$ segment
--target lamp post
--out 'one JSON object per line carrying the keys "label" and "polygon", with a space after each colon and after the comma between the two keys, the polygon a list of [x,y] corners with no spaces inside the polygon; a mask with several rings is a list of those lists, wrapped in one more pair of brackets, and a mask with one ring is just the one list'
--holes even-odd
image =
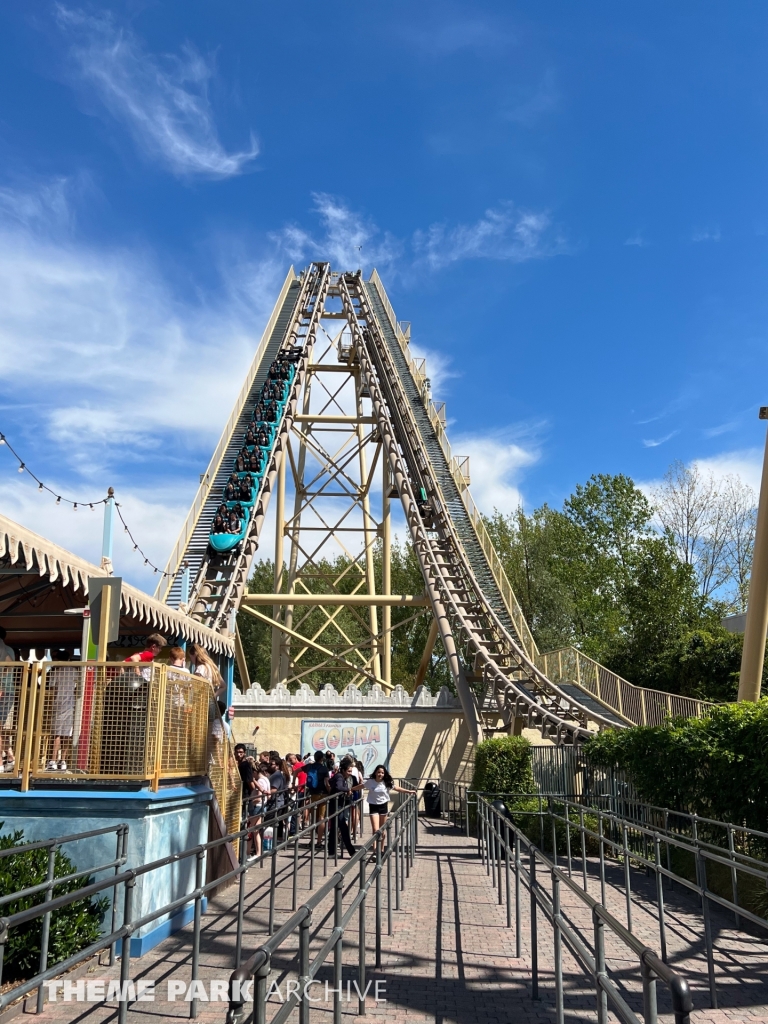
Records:
{"label": "lamp post", "polygon": [[[743,647],[738,696],[738,701],[757,701],[760,697],[762,675],[768,627],[768,435],[767,431],[758,510]],[[759,416],[760,420],[768,420],[768,407],[760,407]]]}

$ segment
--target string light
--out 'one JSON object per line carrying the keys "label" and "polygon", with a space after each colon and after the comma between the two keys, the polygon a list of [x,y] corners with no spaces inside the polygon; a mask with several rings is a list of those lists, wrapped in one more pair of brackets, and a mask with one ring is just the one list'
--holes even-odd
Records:
{"label": "string light", "polygon": [[[55,504],[59,506],[63,502],[72,506],[73,511],[78,511],[78,505],[88,505],[91,511],[95,511],[95,506],[104,505],[114,497],[114,492],[110,487],[107,497],[95,501],[85,502],[64,497],[58,494],[49,487],[32,472],[14,449],[4,434],[0,431],[0,446],[5,445],[17,460],[19,464],[18,472],[22,474],[26,472],[38,485],[38,492],[46,491],[56,498]],[[184,571],[182,566],[177,573],[169,573],[162,570],[149,559],[134,538],[122,514],[120,504],[115,501],[114,506],[120,520],[133,545],[133,550],[138,552],[144,560],[144,564],[152,568],[155,574],[160,573],[163,578],[171,578]]]}

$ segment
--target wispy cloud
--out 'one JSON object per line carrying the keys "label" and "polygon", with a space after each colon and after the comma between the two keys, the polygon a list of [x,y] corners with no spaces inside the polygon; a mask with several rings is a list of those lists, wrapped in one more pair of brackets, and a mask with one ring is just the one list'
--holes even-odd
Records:
{"label": "wispy cloud", "polygon": [[387,231],[381,231],[371,219],[351,209],[343,200],[325,193],[315,193],[313,197],[314,212],[320,221],[321,230],[316,232],[294,223],[269,236],[290,259],[297,261],[311,258],[330,259],[335,265],[349,268],[379,266],[400,269],[410,266],[437,271],[460,261],[479,259],[515,262],[545,258],[569,251],[567,245],[547,213],[520,210],[507,201],[489,210],[475,223],[452,226],[436,223],[425,230],[415,230],[409,243],[397,238]]}
{"label": "wispy cloud", "polygon": [[546,212],[519,211],[512,203],[504,202],[494,209],[490,209],[475,223],[450,227],[444,224],[434,224],[425,231],[418,231],[414,234],[413,245],[418,259],[435,271],[456,262],[469,259],[480,259],[518,262],[549,257],[568,251],[565,241],[553,227],[550,217]]}
{"label": "wispy cloud", "polygon": [[546,70],[538,84],[531,90],[519,90],[502,107],[502,115],[506,120],[524,127],[530,127],[537,122],[540,118],[556,109],[560,101],[560,95],[557,85],[554,69],[550,68]]}
{"label": "wispy cloud", "polygon": [[657,439],[643,439],[642,443],[645,448],[654,448],[664,444],[679,433],[679,430],[674,430],[662,437]]}
{"label": "wispy cloud", "polygon": [[207,89],[214,72],[213,62],[205,58],[190,44],[186,44],[179,55],[153,55],[147,52],[138,37],[126,25],[119,25],[109,12],[94,14],[57,5],[57,20],[70,42],[70,52],[82,80],[95,87],[97,95],[110,113],[128,127],[141,151],[147,156],[160,161],[175,175],[224,178],[240,174],[259,152],[253,136],[246,150],[229,154],[220,142]]}
{"label": "wispy cloud", "polygon": [[383,266],[391,264],[402,252],[402,244],[387,232],[382,233],[371,219],[349,208],[342,200],[325,193],[313,193],[314,211],[320,221],[322,230],[319,236],[298,225],[289,225],[270,237],[294,261],[312,258],[330,259],[335,265],[346,268],[377,265]]}
{"label": "wispy cloud", "polygon": [[[266,319],[284,271],[272,258],[244,266],[229,266],[214,300],[202,294],[198,300],[181,301],[173,294],[152,252],[88,246],[28,224],[0,210],[0,287],[5,298],[0,309],[0,393],[10,409],[26,397],[18,382],[34,382],[43,434],[62,449],[66,465],[101,466],[108,449],[114,461],[136,462],[152,451],[168,450],[168,436],[176,436],[175,450],[186,451],[197,442],[209,443],[222,424],[222,412],[233,399],[257,343],[254,326]],[[36,209],[34,196],[20,194],[16,199],[5,190],[9,209]]]}
{"label": "wispy cloud", "polygon": [[703,436],[709,438],[716,437],[732,431],[737,428],[739,422],[735,421],[724,423],[713,427],[702,430]]}
{"label": "wispy cloud", "polygon": [[691,240],[696,243],[708,241],[712,241],[719,242],[721,239],[721,233],[719,227],[711,227],[713,228],[700,229],[693,232]]}
{"label": "wispy cloud", "polygon": [[650,244],[645,238],[642,232],[638,230],[627,238],[623,243],[625,246],[646,247]]}
{"label": "wispy cloud", "polygon": [[485,53],[503,50],[515,43],[515,37],[508,29],[498,22],[477,17],[446,17],[444,5],[440,5],[435,22],[426,27],[407,30],[406,39],[421,51],[435,58],[443,58],[470,51]]}

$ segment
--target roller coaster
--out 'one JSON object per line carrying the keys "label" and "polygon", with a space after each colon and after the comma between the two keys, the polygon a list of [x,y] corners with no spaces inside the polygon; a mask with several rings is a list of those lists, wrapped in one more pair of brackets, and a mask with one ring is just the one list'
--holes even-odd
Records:
{"label": "roller coaster", "polygon": [[[324,657],[326,667],[346,671],[357,682],[391,687],[391,606],[410,603],[427,605],[433,618],[425,659],[439,635],[473,741],[494,730],[516,731],[533,727],[557,743],[579,743],[596,730],[622,727],[669,713],[699,715],[706,712],[701,702],[675,698],[634,687],[598,666],[591,684],[577,652],[566,663],[539,652],[470,495],[466,461],[453,456],[445,434],[445,409],[432,401],[425,367],[409,351],[409,327],[398,323],[377,272],[366,282],[361,272],[336,272],[326,263],[313,263],[297,276],[291,268],[232,413],[193,503],[155,596],[222,633],[236,633],[235,613],[242,608],[272,626],[272,684],[302,680],[301,657],[310,649]],[[398,498],[423,577],[425,595],[390,595],[389,500]],[[322,578],[318,553],[327,539],[356,532],[363,537],[363,549],[351,562],[359,572],[352,589],[337,578]],[[275,499],[275,587],[271,594],[247,595],[247,581],[273,495]],[[325,608],[325,622],[341,633],[338,645],[322,642],[295,619],[307,605]],[[368,608],[365,643],[345,635],[336,612],[344,605]],[[381,460],[382,514],[378,522],[371,507],[374,467]],[[294,481],[294,515],[285,514],[285,484],[289,468]],[[331,523],[327,511],[332,499],[346,501],[349,509]],[[381,586],[377,592],[373,553],[378,542],[382,552]],[[258,604],[274,606],[271,618],[258,611]],[[283,554],[285,537],[291,542],[287,570]],[[336,447],[322,438],[343,436]],[[375,452],[369,470],[365,450]]]}

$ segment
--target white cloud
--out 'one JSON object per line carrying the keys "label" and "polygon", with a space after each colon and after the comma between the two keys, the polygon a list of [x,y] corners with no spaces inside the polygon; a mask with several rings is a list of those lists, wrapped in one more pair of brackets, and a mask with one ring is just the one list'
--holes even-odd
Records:
{"label": "white cloud", "polygon": [[473,499],[482,513],[490,515],[496,507],[505,514],[515,510],[522,501],[519,482],[522,471],[538,461],[540,452],[533,446],[528,447],[507,438],[502,431],[485,434],[459,434],[450,438],[453,453],[459,457],[470,456],[470,488]]}
{"label": "white cloud", "polygon": [[210,441],[222,424],[222,412],[234,399],[258,340],[254,327],[265,319],[279,287],[281,268],[269,259],[258,265],[235,268],[224,283],[223,296],[215,303],[178,301],[164,281],[162,271],[148,252],[91,247],[17,227],[0,219],[0,286],[5,297],[0,310],[0,386],[9,405],[29,398],[18,382],[34,382],[42,428],[54,442],[66,445],[74,459],[82,449],[89,463],[98,463],[105,448],[133,459],[168,442],[166,435]]}
{"label": "white cloud", "polygon": [[473,18],[446,18],[445,9],[441,4],[437,21],[425,29],[410,30],[407,34],[408,41],[430,55],[437,58],[448,57],[468,50],[483,53],[505,49],[516,41],[514,36],[500,24],[487,19]]}
{"label": "white cloud", "polygon": [[657,439],[642,439],[643,446],[647,448],[654,448],[662,445],[668,441],[677,434],[679,433],[679,430],[674,430],[662,437]]}
{"label": "white cloud", "polygon": [[312,233],[296,225],[290,225],[271,236],[290,258],[297,261],[314,258],[330,260],[336,268],[355,269],[361,266],[387,266],[393,263],[402,250],[401,244],[386,231],[382,236],[377,226],[371,220],[352,210],[337,198],[325,193],[313,193],[314,209],[321,223],[324,233],[319,237],[313,237]]}
{"label": "white cloud", "polygon": [[624,243],[625,246],[646,247],[650,244],[644,237],[642,231],[636,231],[635,233],[627,238]]}
{"label": "white cloud", "polygon": [[258,154],[258,146],[252,136],[248,150],[228,153],[220,142],[207,89],[214,73],[213,65],[187,43],[179,55],[155,56],[146,52],[141,42],[129,28],[117,25],[111,13],[91,14],[57,5],[58,24],[71,40],[71,53],[82,79],[95,87],[97,94],[109,112],[128,127],[140,149],[147,155],[158,160],[179,176],[198,175],[214,178],[224,178],[239,174]]}
{"label": "white cloud", "polygon": [[763,456],[763,450],[759,448],[752,448],[722,453],[718,455],[694,460],[693,464],[706,474],[710,472],[717,481],[728,476],[737,476],[759,495],[762,470]]}
{"label": "white cloud", "polygon": [[721,235],[719,227],[712,227],[694,231],[692,235],[692,241],[697,243],[707,241],[713,241],[717,242],[721,240]]}
{"label": "white cloud", "polygon": [[[0,507],[4,515],[34,532],[95,564],[100,565],[103,522],[103,506],[98,506],[92,511],[86,507],[76,511],[64,505],[57,505],[50,494],[40,493],[30,477],[13,474],[9,480],[3,471],[0,480]],[[163,567],[194,495],[196,482],[185,477],[153,486],[151,491],[144,492],[137,488],[117,489],[116,497],[126,522],[147,556],[156,565]],[[113,559],[116,574],[151,593],[159,578],[143,561],[124,532],[121,522],[116,519],[114,536]],[[50,484],[66,495],[71,493],[71,483],[51,479]],[[82,486],[85,498],[99,498],[104,496]],[[5,469],[7,457],[0,450],[0,472]]]}
{"label": "white cloud", "polygon": [[456,262],[469,259],[484,259],[517,262],[550,257],[567,251],[564,240],[552,230],[551,220],[547,213],[518,210],[512,203],[506,202],[493,209],[489,209],[476,223],[451,227],[441,224],[434,224],[425,231],[418,231],[414,234],[413,243],[418,259],[434,271]]}

